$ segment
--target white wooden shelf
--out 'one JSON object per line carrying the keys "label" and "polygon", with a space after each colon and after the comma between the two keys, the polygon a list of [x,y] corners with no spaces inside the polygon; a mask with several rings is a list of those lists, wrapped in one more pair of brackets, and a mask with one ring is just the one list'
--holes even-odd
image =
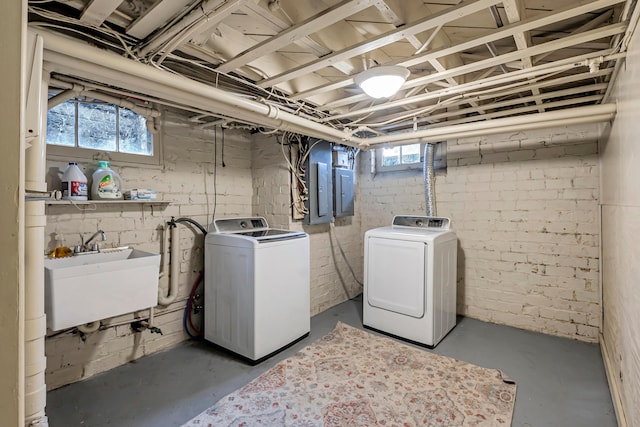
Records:
{"label": "white wooden shelf", "polygon": [[167,206],[172,202],[166,201],[162,201],[158,200],[154,201],[148,200],[91,200],[83,201],[61,200],[47,200],[45,203],[48,205],[144,205]]}

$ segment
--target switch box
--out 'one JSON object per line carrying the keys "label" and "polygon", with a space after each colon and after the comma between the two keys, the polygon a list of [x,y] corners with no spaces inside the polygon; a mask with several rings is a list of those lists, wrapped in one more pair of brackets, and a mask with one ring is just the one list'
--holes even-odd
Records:
{"label": "switch box", "polygon": [[306,183],[308,191],[308,198],[305,204],[307,211],[304,220],[306,224],[317,224],[331,222],[333,218],[333,196],[332,155],[332,144],[326,141],[314,142],[309,141],[310,152],[305,163],[306,179]]}
{"label": "switch box", "polygon": [[334,168],[334,201],[335,217],[352,216],[354,215],[354,173],[352,169]]}

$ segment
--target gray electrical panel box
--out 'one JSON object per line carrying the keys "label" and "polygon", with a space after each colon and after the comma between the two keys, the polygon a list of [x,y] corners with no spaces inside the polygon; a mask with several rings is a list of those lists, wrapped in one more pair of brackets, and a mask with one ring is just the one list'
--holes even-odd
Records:
{"label": "gray electrical panel box", "polygon": [[334,203],[335,217],[352,216],[354,215],[354,173],[352,169],[338,168],[334,168]]}
{"label": "gray electrical panel box", "polygon": [[333,218],[333,187],[332,164],[332,147],[331,143],[326,141],[314,142],[309,141],[309,147],[312,147],[305,164],[307,186],[308,190],[308,198],[305,204],[308,212],[305,215],[304,221],[308,224],[317,224],[331,222]]}

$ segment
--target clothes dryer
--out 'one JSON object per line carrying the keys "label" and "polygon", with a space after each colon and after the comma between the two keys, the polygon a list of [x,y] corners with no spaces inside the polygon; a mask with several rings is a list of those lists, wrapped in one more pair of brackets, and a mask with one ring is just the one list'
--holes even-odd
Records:
{"label": "clothes dryer", "polygon": [[363,322],[364,326],[430,347],[436,346],[456,324],[456,283],[457,237],[450,229],[450,219],[442,217],[394,216],[391,226],[373,229],[365,232],[364,251],[364,277]]}

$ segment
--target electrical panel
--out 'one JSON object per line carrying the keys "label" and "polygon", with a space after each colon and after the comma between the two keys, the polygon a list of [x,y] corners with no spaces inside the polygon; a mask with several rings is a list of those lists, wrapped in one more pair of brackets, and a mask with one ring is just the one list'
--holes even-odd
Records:
{"label": "electrical panel", "polygon": [[352,169],[338,168],[334,168],[334,203],[335,217],[352,216],[354,215],[354,173]]}
{"label": "electrical panel", "polygon": [[333,218],[333,186],[332,163],[332,143],[325,141],[312,142],[310,139],[309,144],[310,151],[305,162],[306,179],[306,183],[308,191],[307,199],[305,203],[306,213],[304,219],[305,223],[310,224],[318,224],[331,222]]}

